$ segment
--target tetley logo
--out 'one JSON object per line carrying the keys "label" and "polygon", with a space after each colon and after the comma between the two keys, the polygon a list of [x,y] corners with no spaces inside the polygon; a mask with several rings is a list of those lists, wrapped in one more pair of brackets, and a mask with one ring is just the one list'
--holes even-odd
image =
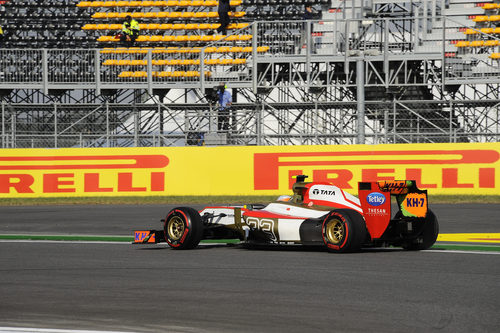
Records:
{"label": "tetley logo", "polygon": [[384,195],[382,193],[376,192],[371,192],[367,197],[367,201],[370,205],[375,206],[379,206],[385,203],[386,199]]}

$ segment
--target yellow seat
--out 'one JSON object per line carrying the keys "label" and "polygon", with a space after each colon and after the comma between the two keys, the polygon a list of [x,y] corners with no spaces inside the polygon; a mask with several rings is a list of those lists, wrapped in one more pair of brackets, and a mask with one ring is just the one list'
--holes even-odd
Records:
{"label": "yellow seat", "polygon": [[231,47],[225,46],[221,46],[217,48],[217,53],[225,53],[230,52]]}
{"label": "yellow seat", "polygon": [[98,12],[94,13],[91,17],[97,19],[99,19],[106,18],[107,14],[108,13],[102,12]]}
{"label": "yellow seat", "polygon": [[157,15],[158,18],[166,18],[170,17],[169,12],[161,11],[163,12],[158,12]]}
{"label": "yellow seat", "polygon": [[162,42],[163,40],[163,36],[157,35],[153,35],[155,36],[150,36],[150,40],[148,41],[153,42]]}
{"label": "yellow seat", "polygon": [[157,17],[157,12],[145,12],[147,13],[143,13],[143,18],[153,18]]}
{"label": "yellow seat", "polygon": [[143,1],[129,1],[129,6],[132,7],[140,7],[142,2]]}
{"label": "yellow seat", "polygon": [[168,65],[175,66],[180,64],[180,60],[178,59],[171,59],[169,60],[168,61]]}
{"label": "yellow seat", "polygon": [[147,65],[147,61],[145,60],[131,60],[130,63],[131,66],[142,66]]}
{"label": "yellow seat", "polygon": [[206,17],[209,18],[216,18],[218,17],[218,13],[216,12],[206,12]]}
{"label": "yellow seat", "polygon": [[75,6],[80,7],[90,7],[91,2],[89,1],[81,1]]}
{"label": "yellow seat", "polygon": [[237,46],[233,47],[231,47],[229,51],[229,52],[238,53],[242,52],[243,51],[243,47]]}
{"label": "yellow seat", "polygon": [[228,36],[226,40],[229,41],[233,41],[240,40],[240,36],[238,35],[232,35]]}
{"label": "yellow seat", "polygon": [[121,66],[126,66],[130,65],[130,60],[126,59],[122,59],[118,60],[118,61],[116,65]]}
{"label": "yellow seat", "polygon": [[500,15],[493,15],[489,16],[489,21],[492,22],[500,21]]}
{"label": "yellow seat", "polygon": [[199,72],[197,71],[186,71],[184,76],[187,78],[199,76]]}
{"label": "yellow seat", "polygon": [[180,12],[170,12],[168,17],[173,18],[179,18],[181,14]]}
{"label": "yellow seat", "polygon": [[121,24],[109,24],[108,27],[108,29],[113,30],[120,30],[122,26]]}
{"label": "yellow seat", "polygon": [[189,11],[185,11],[187,12],[181,12],[181,13],[180,17],[183,18],[192,18],[194,13]]}
{"label": "yellow seat", "polygon": [[114,36],[101,36],[96,40],[99,42],[109,42],[114,41]]}
{"label": "yellow seat", "polygon": [[102,7],[104,6],[104,2],[102,1],[92,1],[91,3],[90,1],[89,7],[94,7],[94,8],[98,7]]}
{"label": "yellow seat", "polygon": [[488,21],[488,16],[482,15],[478,15],[480,16],[476,16],[473,20],[475,22],[483,22]]}
{"label": "yellow seat", "polygon": [[202,35],[200,40],[204,42],[208,42],[213,40],[213,36],[211,35]]}
{"label": "yellow seat", "polygon": [[193,7],[198,7],[203,6],[203,1],[199,0],[193,0],[190,5]]}
{"label": "yellow seat", "polygon": [[475,40],[477,41],[471,41],[469,45],[471,47],[478,47],[483,46],[484,42],[485,41],[479,40]]}
{"label": "yellow seat", "polygon": [[116,5],[116,1],[105,1],[103,5],[103,7],[115,7]]}
{"label": "yellow seat", "polygon": [[166,78],[171,77],[171,72],[166,71],[162,71],[158,73],[157,76],[161,78]]}
{"label": "yellow seat", "polygon": [[222,65],[229,65],[233,64],[233,59],[221,59],[219,63]]}
{"label": "yellow seat", "polygon": [[122,19],[129,15],[131,13],[125,12],[120,12],[117,17]]}
{"label": "yellow seat", "polygon": [[176,0],[168,0],[167,2],[167,6],[170,7],[176,7],[178,5],[178,1]]}
{"label": "yellow seat", "polygon": [[166,60],[165,60],[159,59],[161,60],[152,60],[152,65],[155,66],[161,66],[166,65]]}
{"label": "yellow seat", "polygon": [[163,36],[162,39],[163,42],[171,42],[175,40],[175,36],[167,35],[168,36]]}
{"label": "yellow seat", "polygon": [[171,73],[171,77],[178,78],[184,76],[184,72],[182,71],[175,71]]}
{"label": "yellow seat", "polygon": [[96,24],[86,24],[80,29],[85,30],[96,30],[97,26]]}
{"label": "yellow seat", "polygon": [[182,0],[178,1],[177,7],[178,6],[182,7],[186,7],[190,6],[190,1],[185,0]]}
{"label": "yellow seat", "polygon": [[489,57],[492,59],[496,59],[496,60],[500,59],[500,53],[492,53]]}
{"label": "yellow seat", "polygon": [[127,1],[117,1],[116,4],[117,7],[128,7],[128,3],[130,2]]}
{"label": "yellow seat", "polygon": [[495,29],[491,28],[481,28],[480,30],[482,33],[489,34],[493,33],[493,30]]}
{"label": "yellow seat", "polygon": [[218,5],[218,2],[216,1],[210,0],[206,0],[205,2],[204,0],[203,6],[208,7],[213,7]]}
{"label": "yellow seat", "polygon": [[108,28],[108,24],[97,24],[96,29],[99,30],[107,30]]}
{"label": "yellow seat", "polygon": [[242,41],[247,41],[252,39],[254,37],[251,35],[239,35],[239,40]]}
{"label": "yellow seat", "polygon": [[483,5],[482,8],[486,10],[495,9],[497,8],[496,5],[497,4],[491,3],[487,3]]}
{"label": "yellow seat", "polygon": [[239,59],[234,59],[233,62],[233,64],[237,64],[235,65],[242,64],[246,64],[246,59],[244,58],[237,58]]}
{"label": "yellow seat", "polygon": [[158,7],[166,7],[167,5],[167,1],[154,1],[154,2],[153,6]]}
{"label": "yellow seat", "polygon": [[118,60],[114,59],[109,59],[105,60],[102,64],[102,65],[107,66],[117,65],[118,64]]}
{"label": "yellow seat", "polygon": [[205,65],[215,65],[219,64],[219,59],[205,59],[204,62]]}
{"label": "yellow seat", "polygon": [[198,24],[189,23],[187,24],[186,24],[184,29],[191,30],[197,29],[198,28]]}
{"label": "yellow seat", "polygon": [[154,1],[142,1],[141,4],[142,7],[150,7],[154,5]]}
{"label": "yellow seat", "polygon": [[201,36],[197,35],[190,35],[188,36],[187,37],[187,41],[189,41],[194,42],[199,41],[201,40]]}
{"label": "yellow seat", "polygon": [[125,72],[121,72],[118,76],[118,77],[123,78],[129,78],[133,76],[133,72],[127,71],[123,71]]}
{"label": "yellow seat", "polygon": [[232,12],[228,13],[231,14],[229,15],[235,18],[240,18],[246,15],[246,12],[233,12],[231,13]]}
{"label": "yellow seat", "polygon": [[179,66],[180,65],[184,66],[193,65],[194,60],[190,59],[182,59],[184,60],[180,60]]}
{"label": "yellow seat", "polygon": [[194,13],[193,14],[193,18],[207,18],[207,12],[196,12]]}
{"label": "yellow seat", "polygon": [[230,6],[237,6],[241,5],[242,1],[243,0],[233,0],[231,1],[230,2]]}
{"label": "yellow seat", "polygon": [[173,24],[172,27],[173,30],[183,30],[185,26],[185,24],[183,23],[175,23],[177,24]]}
{"label": "yellow seat", "polygon": [[219,28],[220,26],[221,25],[217,23],[213,23],[211,24],[210,25],[210,29],[214,29],[214,30]]}
{"label": "yellow seat", "polygon": [[147,72],[145,71],[135,71],[137,72],[133,72],[133,77],[136,78],[142,78],[147,77]]}
{"label": "yellow seat", "polygon": [[217,52],[217,47],[206,47],[204,52],[207,53],[212,53]]}
{"label": "yellow seat", "polygon": [[210,24],[204,23],[200,23],[202,24],[198,24],[198,29],[203,30],[210,29]]}
{"label": "yellow seat", "polygon": [[160,24],[156,23],[150,23],[146,25],[145,29],[150,30],[158,30],[160,28]]}
{"label": "yellow seat", "polygon": [[141,35],[137,37],[136,41],[139,42],[148,42],[150,37],[151,36]]}
{"label": "yellow seat", "polygon": [[180,36],[175,36],[174,39],[175,42],[182,42],[187,41],[187,36],[185,35],[178,35]]}
{"label": "yellow seat", "polygon": [[130,16],[133,18],[142,18],[144,14],[145,13],[139,12],[132,12],[134,13],[130,13]]}
{"label": "yellow seat", "polygon": [[495,29],[494,27],[493,33],[496,34],[500,34],[500,27],[496,27]]}
{"label": "yellow seat", "polygon": [[498,46],[499,45],[499,41],[497,40],[489,40],[485,41],[483,46],[488,47]]}
{"label": "yellow seat", "polygon": [[455,46],[458,47],[465,47],[469,46],[470,42],[468,41],[458,41]]}

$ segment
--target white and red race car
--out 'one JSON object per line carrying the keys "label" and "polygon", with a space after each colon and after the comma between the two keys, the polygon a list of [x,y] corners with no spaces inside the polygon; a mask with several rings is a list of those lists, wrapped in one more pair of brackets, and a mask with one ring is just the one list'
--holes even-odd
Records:
{"label": "white and red race car", "polygon": [[[330,252],[348,252],[357,251],[363,247],[399,246],[409,250],[422,250],[431,247],[436,241],[439,230],[437,218],[428,208],[427,191],[418,189],[414,180],[394,181],[359,182],[358,198],[329,183],[321,182],[304,182],[307,176],[299,175],[293,187],[293,195],[280,197],[274,202],[264,205],[254,205],[206,207],[200,211],[187,207],[180,207],[172,209],[164,220],[164,230],[139,230],[134,232],[134,244],[158,243],[166,241],[172,249],[193,249],[204,239],[238,239],[248,244],[296,244],[325,246]],[[395,197],[398,209],[394,215],[392,214],[391,195]]]}

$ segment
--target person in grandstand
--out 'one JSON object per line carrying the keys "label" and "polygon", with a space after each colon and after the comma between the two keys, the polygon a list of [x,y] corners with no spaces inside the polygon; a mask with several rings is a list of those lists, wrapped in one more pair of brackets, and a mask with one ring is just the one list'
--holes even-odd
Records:
{"label": "person in grandstand", "polygon": [[227,28],[230,22],[229,13],[230,10],[231,12],[230,4],[230,0],[219,0],[218,11],[219,21],[220,25],[217,29],[216,32],[221,34],[223,35],[227,35]]}
{"label": "person in grandstand", "polygon": [[313,12],[312,5],[310,4],[306,4],[305,6],[305,10],[302,17],[304,21],[305,20],[311,20],[315,18],[315,13]]}
{"label": "person in grandstand", "polygon": [[218,131],[228,131],[229,127],[229,121],[230,109],[232,102],[232,97],[231,93],[227,90],[227,86],[225,83],[221,82],[219,86],[217,91],[218,99]]}
{"label": "person in grandstand", "polygon": [[120,40],[124,45],[128,46],[132,46],[139,35],[140,27],[139,28],[139,23],[129,15],[127,15],[123,23],[120,39]]}

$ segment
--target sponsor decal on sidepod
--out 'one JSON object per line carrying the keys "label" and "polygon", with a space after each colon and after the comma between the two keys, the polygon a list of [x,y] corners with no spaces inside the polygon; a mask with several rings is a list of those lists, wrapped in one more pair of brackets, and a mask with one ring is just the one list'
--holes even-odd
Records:
{"label": "sponsor decal on sidepod", "polygon": [[377,192],[373,192],[367,195],[367,202],[372,206],[376,207],[381,205],[385,203],[386,199],[384,195],[381,193]]}

